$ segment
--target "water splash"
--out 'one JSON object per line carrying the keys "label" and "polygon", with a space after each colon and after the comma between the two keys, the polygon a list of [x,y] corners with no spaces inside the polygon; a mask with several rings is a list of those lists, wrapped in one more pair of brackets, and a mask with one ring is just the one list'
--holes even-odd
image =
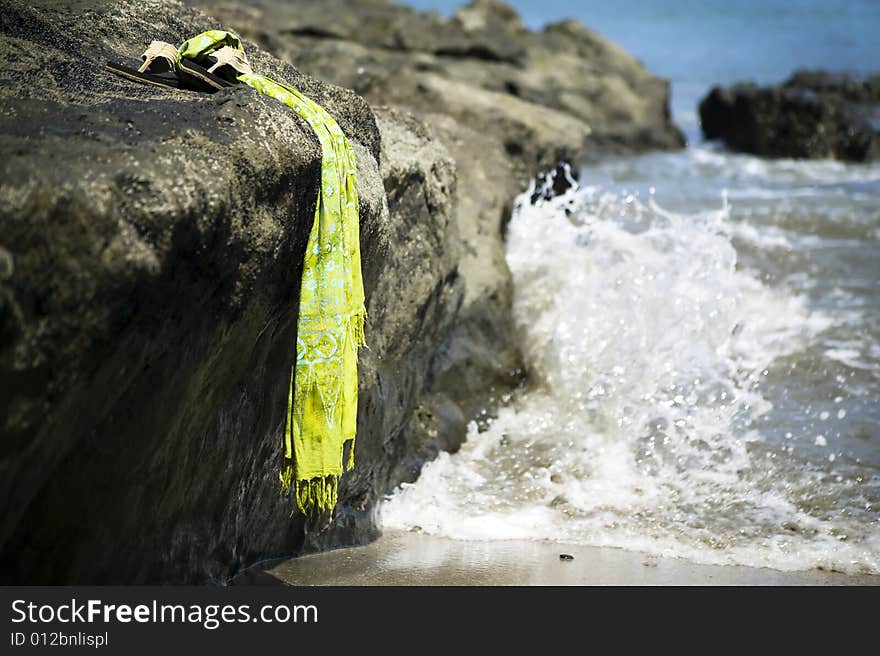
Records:
{"label": "water splash", "polygon": [[[509,228],[508,260],[515,282],[514,311],[531,383],[482,433],[474,423],[462,452],[429,463],[417,484],[404,486],[382,509],[383,524],[464,539],[536,538],[632,549],[701,561],[794,569],[818,566],[856,572],[880,572],[880,533],[877,529],[878,480],[843,476],[798,455],[804,441],[816,446],[815,435],[787,433],[778,445],[760,431],[773,407],[765,381],[783,376],[785,359],[809,347],[834,321],[799,294],[766,286],[755,272],[739,264],[734,239],[744,228],[732,223],[726,198],[715,209],[687,214],[664,210],[652,199],[590,186],[532,205],[526,193],[519,199]],[[839,487],[847,486],[846,501],[841,509]]]}

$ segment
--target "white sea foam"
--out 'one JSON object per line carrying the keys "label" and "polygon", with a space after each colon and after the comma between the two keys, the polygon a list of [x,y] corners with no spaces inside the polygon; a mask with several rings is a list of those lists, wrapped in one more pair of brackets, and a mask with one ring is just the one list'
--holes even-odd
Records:
{"label": "white sea foam", "polygon": [[[730,153],[716,144],[703,144],[687,151],[691,156],[683,162],[684,167],[689,165],[689,161],[706,169],[713,169],[734,179],[753,180],[759,185],[771,179],[777,182],[818,182],[825,183],[848,182],[873,182],[880,181],[880,164],[855,165],[828,159],[811,160],[795,159],[765,159],[746,154]],[[762,186],[758,186],[762,194],[773,193]]]}
{"label": "white sea foam", "polygon": [[[515,283],[514,311],[531,383],[482,433],[472,423],[467,442],[457,455],[444,454],[426,466],[419,481],[398,491],[381,509],[383,524],[462,539],[545,539],[624,548],[700,561],[795,569],[823,566],[847,571],[880,572],[880,537],[876,516],[856,519],[825,509],[817,499],[830,492],[828,457],[823,468],[810,469],[805,461],[780,462],[777,458],[819,444],[815,434],[786,434],[786,449],[770,454],[754,424],[772,408],[761,387],[774,361],[812,344],[833,319],[809,308],[804,297],[766,287],[756,275],[738,266],[732,235],[761,242],[768,248],[791,248],[790,236],[781,232],[759,235],[754,227],[731,229],[728,207],[687,215],[669,212],[653,203],[590,186],[533,207],[521,196],[509,228],[508,259]],[[855,367],[854,354],[840,348],[826,355]],[[694,156],[713,162],[728,155],[698,149]]]}

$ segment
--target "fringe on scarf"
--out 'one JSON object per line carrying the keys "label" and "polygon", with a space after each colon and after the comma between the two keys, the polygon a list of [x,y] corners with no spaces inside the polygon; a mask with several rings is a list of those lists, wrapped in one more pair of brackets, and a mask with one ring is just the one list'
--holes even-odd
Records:
{"label": "fringe on scarf", "polygon": [[295,493],[298,506],[307,516],[333,508],[337,502],[339,476],[329,475],[325,477],[319,477],[308,480],[297,481]]}
{"label": "fringe on scarf", "polygon": [[[339,476],[332,474],[326,476],[309,479],[295,479],[295,462],[292,451],[287,448],[287,438],[292,432],[292,400],[294,377],[291,375],[285,443],[284,461],[280,473],[281,488],[283,493],[288,492],[291,486],[295,484],[296,507],[306,516],[332,509],[337,504]],[[366,347],[365,324],[367,313],[365,307],[351,316],[348,329],[349,339],[353,340],[356,354],[359,348]],[[343,465],[343,473],[354,469],[355,435],[343,442],[343,452],[339,455],[342,463],[345,446],[348,445],[348,453]]]}
{"label": "fringe on scarf", "polygon": [[[339,476],[332,474],[327,476],[308,479],[295,480],[295,490],[296,506],[304,515],[310,515],[333,509],[338,502],[338,488]],[[282,488],[282,492],[287,492],[294,482],[295,468],[294,461],[286,459],[282,467],[280,476]],[[353,437],[344,443],[348,445],[349,451],[344,470],[346,472],[351,470],[354,465],[354,454],[355,438]],[[296,511],[292,508],[291,515]]]}

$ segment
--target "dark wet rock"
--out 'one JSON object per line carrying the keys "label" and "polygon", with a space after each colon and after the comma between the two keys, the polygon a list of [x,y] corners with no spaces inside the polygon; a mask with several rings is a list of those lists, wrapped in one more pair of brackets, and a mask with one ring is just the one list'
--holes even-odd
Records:
{"label": "dark wet rock", "polygon": [[539,173],[536,179],[535,187],[530,196],[530,202],[534,204],[540,201],[545,201],[561,195],[572,189],[577,189],[578,185],[575,177],[576,173],[572,171],[569,163],[565,162],[560,162],[556,168]]}
{"label": "dark wet rock", "polygon": [[[270,586],[275,587],[290,585],[259,567],[252,567],[242,571],[226,583],[230,586]],[[264,567],[267,564],[263,563]]]}
{"label": "dark wet rock", "polygon": [[715,88],[701,101],[699,109],[703,133],[707,139],[722,139],[731,149],[770,157],[813,158],[830,158],[858,162],[880,159],[880,75],[859,79],[845,75],[818,71],[801,71],[781,85],[761,86],[747,83]]}
{"label": "dark wet rock", "polygon": [[291,517],[292,497],[279,494],[280,439],[294,341],[302,254],[312,222],[321,148],[309,127],[286,107],[243,86],[209,95],[138,85],[103,71],[104,60],[133,59],[153,37],[176,42],[217,24],[196,10],[160,1],[79,2],[76,7],[2,2],[0,48],[9,63],[0,73],[0,141],[4,155],[0,180],[0,397],[4,409],[0,463],[0,569],[4,583],[222,582],[255,561],[302,552],[329,538],[351,541],[369,537],[369,502],[398,483],[391,479],[435,352],[446,336],[462,292],[455,272],[457,247],[451,197],[455,187],[454,163],[415,119],[373,112],[357,94],[308,77],[248,43],[254,67],[303,89],[332,112],[356,145],[370,350],[362,358],[357,472],[342,482],[339,524],[320,535],[298,515]]}

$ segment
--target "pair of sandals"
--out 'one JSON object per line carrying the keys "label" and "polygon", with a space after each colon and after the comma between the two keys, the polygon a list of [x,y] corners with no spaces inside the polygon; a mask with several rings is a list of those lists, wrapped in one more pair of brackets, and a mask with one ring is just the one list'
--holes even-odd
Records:
{"label": "pair of sandals", "polygon": [[243,51],[228,46],[224,46],[206,55],[202,63],[179,56],[177,47],[167,42],[153,41],[141,57],[143,63],[137,69],[114,62],[107,62],[107,68],[112,72],[138,82],[177,89],[187,89],[211,93],[237,84],[237,75],[253,73]]}

